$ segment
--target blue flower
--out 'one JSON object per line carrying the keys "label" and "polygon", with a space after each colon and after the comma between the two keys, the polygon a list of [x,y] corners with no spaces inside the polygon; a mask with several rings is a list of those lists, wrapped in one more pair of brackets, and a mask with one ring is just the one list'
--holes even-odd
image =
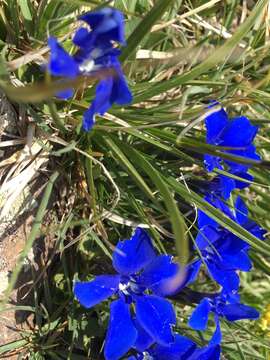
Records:
{"label": "blue flower", "polygon": [[79,17],[79,20],[85,21],[91,28],[93,30],[90,32],[84,28],[80,28],[77,32],[77,37],[75,42],[78,46],[85,47],[86,45],[90,48],[95,47],[107,47],[111,46],[111,42],[114,41],[120,43],[121,45],[125,45],[124,23],[124,19],[123,14],[115,9],[109,8],[102,8],[101,10],[89,12]]}
{"label": "blue flower", "polygon": [[[227,291],[237,290],[239,286],[239,277],[236,270],[247,271],[251,270],[252,264],[248,255],[250,245],[235,235],[212,219],[199,209],[198,216],[198,225],[199,231],[195,241],[209,272],[210,276],[217,282]],[[211,193],[206,196],[205,200],[220,210],[231,219],[240,225],[254,235],[263,240],[264,230],[256,223],[248,218],[248,210],[242,199],[238,196],[235,202],[234,214],[230,209],[227,204],[223,202],[220,198]],[[198,261],[202,264],[202,260]]]}
{"label": "blue flower", "polygon": [[220,360],[220,345],[212,345],[201,348],[197,347],[197,346],[194,342],[187,338],[178,334],[175,334],[175,341],[171,344],[167,346],[164,346],[156,344],[145,350],[134,355],[129,357],[128,360]]}
{"label": "blue flower", "polygon": [[[229,119],[224,109],[221,109],[206,117],[205,121],[206,127],[206,140],[208,144],[231,148],[228,150],[224,150],[223,152],[248,159],[255,160],[260,160],[260,156],[256,153],[256,149],[253,142],[258,130],[258,126],[253,126],[247,118],[243,116]],[[228,170],[228,172],[241,178],[252,181],[253,177],[247,173],[250,165],[236,163],[236,162],[221,159],[221,157],[209,155],[204,155],[204,162],[207,170],[211,171],[215,168]],[[228,189],[232,189],[237,188],[242,189],[249,185],[244,181],[240,181],[224,176],[220,178],[223,183],[223,186],[227,188],[227,193],[226,197],[228,197]],[[214,103],[211,107],[218,103]]]}
{"label": "blue flower", "polygon": [[216,329],[210,341],[210,345],[219,345],[222,339],[222,335],[220,327],[220,318],[224,318],[231,322],[244,319],[257,319],[259,316],[259,312],[255,309],[249,306],[243,304],[239,302],[239,296],[236,294],[229,294],[223,291],[221,293],[212,297],[207,297],[202,300],[195,309],[192,314],[189,320],[189,326],[196,330],[202,331],[206,330],[208,325],[208,321],[210,313],[213,313],[216,326]]}
{"label": "blue flower", "polygon": [[187,338],[178,334],[174,334],[174,342],[166,346],[157,344],[151,345],[151,347],[143,349],[144,350],[138,349],[136,345],[134,349],[138,350],[138,353],[134,355],[129,357],[128,360],[144,360],[148,359],[149,360],[153,359],[158,360],[182,360],[189,359],[189,355],[196,349],[196,345],[194,342]]}
{"label": "blue flower", "polygon": [[[119,359],[132,347],[136,346],[142,349],[152,343],[167,345],[173,342],[174,338],[171,327],[177,323],[173,307],[170,302],[162,298],[166,293],[167,283],[176,276],[179,271],[179,266],[172,262],[172,257],[168,255],[157,255],[148,234],[142,228],[137,228],[134,235],[129,240],[119,241],[113,254],[113,267],[119,273],[115,275],[101,275],[88,282],[76,282],[74,286],[74,293],[79,302],[86,308],[90,308],[116,294],[119,298],[112,302],[110,308],[110,320],[105,342],[105,358],[109,360]],[[181,285],[184,286],[193,279],[193,272],[189,271],[189,278]],[[134,315],[131,311],[131,304],[135,305]],[[144,331],[145,336],[139,335]]]}
{"label": "blue flower", "polygon": [[[92,75],[103,70],[108,70],[108,74],[105,73],[104,78],[100,80],[96,88],[96,92],[95,97],[90,107],[83,115],[83,127],[85,131],[90,131],[94,124],[96,114],[102,115],[111,108],[112,104],[124,105],[132,102],[132,95],[129,89],[120,64],[118,57],[121,53],[119,49],[115,48],[114,41],[125,46],[124,29],[124,18],[121,12],[111,8],[104,8],[97,11],[86,13],[78,18],[90,25],[91,31],[84,27],[80,27],[75,34],[72,42],[78,47],[78,51],[72,56],[67,53],[54,37],[50,37],[48,42],[51,52],[50,59],[48,65],[48,70],[53,76],[62,77],[73,79],[79,75],[84,76]],[[67,89],[58,93],[57,96],[64,99],[70,98],[73,94],[73,89]]]}

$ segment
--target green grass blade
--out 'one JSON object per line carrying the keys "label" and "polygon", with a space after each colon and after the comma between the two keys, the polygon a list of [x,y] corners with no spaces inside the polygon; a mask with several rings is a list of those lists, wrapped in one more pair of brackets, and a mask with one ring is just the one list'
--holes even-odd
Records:
{"label": "green grass blade", "polygon": [[23,340],[19,340],[5,344],[1,346],[0,347],[0,355],[4,354],[4,353],[18,349],[26,345],[27,345],[28,342],[29,341],[21,339]]}
{"label": "green grass blade", "polygon": [[178,182],[174,178],[170,177],[167,180],[170,185],[171,185],[173,190],[177,192],[184,200],[190,203],[191,201],[195,203],[199,208],[209,216],[215,220],[222,226],[251,245],[252,248],[265,255],[269,255],[270,251],[270,245],[264,241],[261,240],[256,237],[236,223],[225,215],[221,211],[214,207],[194,192],[190,190],[188,192],[184,185]]}
{"label": "green grass blade", "polygon": [[175,237],[175,241],[179,262],[183,267],[188,261],[189,256],[188,245],[188,240],[186,234],[187,229],[183,218],[180,212],[174,199],[171,191],[164,180],[162,178],[160,174],[150,163],[142,154],[135,150],[128,148],[128,152],[136,159],[137,166],[141,167],[141,168],[149,177],[155,185],[158,190],[159,190],[167,209],[172,226],[172,229]]}
{"label": "green grass blade", "polygon": [[105,141],[109,146],[113,153],[117,158],[119,161],[121,166],[127,170],[129,174],[133,177],[135,181],[138,185],[149,198],[153,201],[155,201],[155,198],[152,191],[141,176],[136,169],[128,159],[126,156],[120,149],[113,141],[112,139],[106,138]]}
{"label": "green grass blade", "polygon": [[130,57],[140,43],[148,32],[150,31],[151,27],[155,24],[158,19],[160,19],[170,4],[174,2],[173,0],[159,0],[153,7],[149,12],[137,26],[129,37],[127,41],[127,46],[123,50],[120,60],[123,61]]}
{"label": "green grass blade", "polygon": [[224,60],[228,58],[234,49],[248,32],[254,24],[268,3],[268,0],[259,0],[256,5],[253,9],[249,16],[243,24],[241,24],[232,37],[227,40],[219,49],[214,52],[205,60],[200,64],[195,67],[191,70],[169,80],[158,83],[153,84],[148,90],[143,93],[134,97],[134,103],[140,102],[188,82],[188,81],[193,80],[198,77],[202,74],[212,69],[217,65],[224,62]]}

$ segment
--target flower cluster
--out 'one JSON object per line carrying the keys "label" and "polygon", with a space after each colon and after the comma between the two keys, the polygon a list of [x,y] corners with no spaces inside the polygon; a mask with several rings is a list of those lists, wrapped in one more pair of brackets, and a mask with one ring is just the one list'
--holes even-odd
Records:
{"label": "flower cluster", "polygon": [[[224,109],[220,109],[207,117],[205,122],[207,131],[206,140],[208,144],[228,148],[224,153],[230,154],[244,159],[259,160],[260,158],[256,151],[253,141],[259,128],[252,125],[246,117],[242,116],[229,119]],[[248,183],[243,180],[253,181],[253,177],[248,173],[249,165],[243,164],[228,160],[222,160],[221,157],[209,155],[205,155],[204,160],[205,166],[208,171],[211,171],[215,168],[228,171],[232,175],[237,176],[243,179],[242,181],[221,175],[219,176],[220,188],[223,199],[228,199],[231,193],[235,189],[242,189],[248,186]],[[210,107],[217,105],[217,101],[213,103]]]}
{"label": "flower cluster", "polygon": [[[76,281],[74,285],[74,295],[81,305],[88,309],[112,297],[110,308],[110,317],[104,347],[105,360],[118,360],[124,356],[130,360],[199,360],[220,360],[222,335],[220,322],[222,318],[228,321],[258,318],[259,314],[255,309],[240,302],[239,291],[239,271],[249,271],[252,265],[249,255],[249,244],[238,237],[200,210],[198,214],[198,231],[192,251],[199,253],[200,257],[195,259],[182,270],[171,255],[158,255],[147,232],[138,227],[130,239],[119,241],[114,250],[112,262],[115,273],[108,275],[100,275],[89,281]],[[78,50],[73,56],[67,53],[54,37],[50,37],[49,42],[51,53],[48,70],[54,76],[74,78],[80,75],[88,75],[103,69],[113,69],[115,73],[110,74],[99,82],[96,89],[96,95],[89,109],[84,113],[83,128],[88,131],[93,127],[95,114],[103,114],[114,104],[128,104],[132,98],[118,60],[120,51],[115,44],[125,45],[123,15],[118,11],[107,7],[95,12],[88,13],[80,17],[90,28],[82,27],[77,30],[73,40]],[[248,172],[250,166],[245,161],[240,163],[217,156],[205,155],[204,162],[207,170],[212,172],[215,168],[226,171],[233,176],[218,175],[207,185],[207,189],[204,193],[204,199],[232,220],[263,241],[264,231],[253,221],[248,218],[248,209],[240,196],[234,197],[233,190],[247,187],[252,177]],[[246,117],[238,117],[230,120],[223,108],[206,117],[206,139],[208,144],[222,147],[221,152],[246,159],[259,160],[253,141],[258,129]],[[188,286],[195,281],[201,266],[205,266],[210,278],[218,284],[220,291],[212,294],[203,294],[194,292],[189,302],[197,304],[187,324],[193,329],[203,331],[207,329],[209,317],[214,316],[215,330],[207,346],[200,347],[192,340],[175,332],[177,319],[171,299],[185,288],[185,295],[189,297]],[[57,95],[63,98],[71,97],[74,89],[67,89]],[[180,275],[181,281],[178,286],[170,287]],[[230,197],[230,202],[233,206],[227,205]]]}
{"label": "flower cluster", "polygon": [[[195,330],[206,330],[209,314],[213,312],[216,325],[216,330],[210,342],[211,345],[220,344],[222,337],[219,320],[223,318],[232,321],[243,319],[255,319],[259,317],[257,310],[240,303],[238,292],[240,283],[239,278],[239,271],[250,271],[252,264],[248,254],[250,245],[220,225],[201,210],[198,210],[198,232],[195,242],[195,247],[200,253],[201,257],[198,261],[200,265],[204,264],[211,278],[221,286],[221,292],[215,296],[203,298],[189,319],[189,325]],[[216,146],[229,147],[228,153],[248,159],[259,160],[260,158],[253,144],[253,140],[257,132],[258,128],[252,125],[246,117],[238,117],[230,120],[224,109],[215,112],[206,118],[207,142]],[[264,230],[253,221],[248,218],[248,210],[243,200],[238,195],[233,202],[232,193],[234,189],[242,189],[248,186],[247,182],[233,179],[224,175],[218,175],[208,185],[204,200],[219,210],[229,218],[240,225],[259,239],[263,240]],[[205,167],[209,172],[216,168],[226,170],[229,174],[236,175],[246,180],[253,180],[252,176],[248,172],[249,166],[236,163],[232,161],[224,160],[217,156],[205,155]],[[231,197],[232,208],[225,202]]]}
{"label": "flower cluster", "polygon": [[[96,95],[89,108],[83,115],[83,127],[85,131],[91,130],[95,121],[95,114],[103,115],[114,103],[120,105],[129,104],[132,100],[132,95],[129,89],[120,65],[118,58],[121,52],[116,46],[116,44],[125,45],[124,28],[124,18],[121,12],[111,8],[103,8],[100,10],[89,12],[79,17],[90,29],[86,27],[80,27],[76,32],[73,38],[73,44],[77,47],[77,51],[73,56],[66,52],[64,48],[59,44],[56,38],[50,37],[48,41],[50,49],[50,58],[47,68],[52,76],[74,79],[78,76],[88,76],[93,74],[98,71],[107,70],[107,76],[100,80],[96,88]],[[57,94],[59,98],[68,99],[73,95],[74,89],[67,89]]]}
{"label": "flower cluster", "polygon": [[[150,238],[145,230],[137,228],[131,239],[118,242],[113,254],[113,266],[118,274],[112,275],[101,275],[90,281],[84,282],[77,281],[74,286],[74,294],[78,301],[86,308],[90,308],[114,295],[116,299],[111,303],[109,325],[105,341],[104,353],[107,360],[118,360],[130,350],[136,353],[128,359],[194,359],[202,358],[215,360],[219,358],[220,349],[218,345],[202,348],[198,348],[194,342],[187,338],[173,332],[173,327],[176,323],[176,316],[172,305],[165,297],[171,294],[168,284],[176,277],[180,270],[179,265],[173,262],[172,256],[166,255],[157,255]],[[185,279],[174,292],[178,292],[194,280],[198,272],[198,267],[196,263],[187,267]]]}

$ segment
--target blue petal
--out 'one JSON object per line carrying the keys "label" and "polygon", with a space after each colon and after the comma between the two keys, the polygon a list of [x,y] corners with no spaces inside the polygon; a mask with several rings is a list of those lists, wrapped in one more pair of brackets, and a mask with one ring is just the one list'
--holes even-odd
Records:
{"label": "blue petal", "polygon": [[81,47],[83,47],[87,45],[87,48],[90,49],[93,42],[94,41],[92,32],[90,32],[85,28],[80,27],[76,32],[73,38],[73,43],[78,46]]}
{"label": "blue petal", "polygon": [[84,14],[78,17],[78,19],[86,22],[93,30],[98,27],[99,27],[102,22],[103,22],[105,18],[110,16],[112,12],[112,9],[107,7],[108,8],[105,7],[97,11],[91,11]]}
{"label": "blue petal", "polygon": [[172,256],[166,255],[160,255],[153,260],[145,269],[141,275],[140,275],[138,280],[141,284],[147,288],[151,289],[155,294],[159,295],[163,295],[167,294],[168,280],[171,280],[178,273],[179,269],[178,265],[172,261]]}
{"label": "blue petal", "polygon": [[252,263],[247,253],[243,250],[242,251],[235,253],[229,254],[223,253],[222,258],[222,262],[225,266],[224,267],[228,269],[235,269],[243,271],[250,271],[252,267]]}
{"label": "blue petal", "polygon": [[[220,232],[210,226],[206,226],[202,228],[199,228],[199,231],[195,240],[195,242],[197,246],[200,250],[203,250],[209,247],[215,243],[221,236]],[[196,249],[196,246],[193,247]]]}
{"label": "blue petal", "polygon": [[156,256],[151,240],[149,236],[146,231],[141,228],[137,228],[133,236],[129,240],[119,241],[117,245],[113,254],[113,266],[120,274],[127,275],[133,274],[141,270],[149,264]]}
{"label": "blue petal", "polygon": [[164,296],[174,295],[179,292],[185,287],[196,280],[198,274],[202,263],[201,260],[198,260],[192,263],[191,263],[185,267],[184,271],[178,271],[178,273],[172,278],[168,280],[168,284],[164,283],[164,287],[163,292],[159,295]]}
{"label": "blue petal", "polygon": [[136,297],[135,301],[136,305],[136,313],[137,319],[140,324],[144,329],[157,343],[165,346],[173,342],[174,339],[173,334],[170,326],[176,324],[176,318],[172,304],[166,300],[162,298],[156,296],[150,295],[143,295],[145,296]]}
{"label": "blue petal", "polygon": [[226,113],[224,109],[220,109],[222,110],[217,111],[210,115],[206,117],[205,121],[207,132],[206,139],[208,144],[217,145],[219,144],[220,140],[220,136],[223,130],[227,125],[228,121],[228,118]]}
{"label": "blue petal", "polygon": [[132,102],[132,96],[131,91],[130,91],[126,80],[121,69],[119,63],[119,66],[116,77],[114,79],[112,94],[111,102],[120,105],[124,105],[128,104]]}
{"label": "blue petal", "polygon": [[136,350],[142,352],[149,348],[154,342],[154,340],[141,326],[139,322],[135,318],[134,323],[137,330],[137,337],[136,341],[133,346]]}
{"label": "blue petal", "polygon": [[219,175],[221,183],[222,191],[222,195],[226,201],[230,196],[232,191],[236,188],[236,184],[234,179],[227,177],[229,176]]}
{"label": "blue petal", "polygon": [[83,113],[83,127],[84,131],[88,132],[91,131],[95,123],[95,114],[94,109],[91,105],[91,107]]}
{"label": "blue petal", "polygon": [[50,73],[54,76],[57,76],[73,78],[76,77],[79,72],[78,65],[73,58],[73,57],[68,54],[61,45],[57,42],[56,38],[52,37],[51,36],[48,40],[48,44],[51,50],[50,57],[48,65],[48,69]]}
{"label": "blue petal", "polygon": [[204,164],[207,170],[207,171],[212,172],[215,168],[219,169],[223,169],[223,166],[221,164],[221,158],[216,156],[205,154],[204,157]]}
{"label": "blue petal", "polygon": [[253,126],[247,118],[243,116],[237,117],[228,122],[228,126],[224,130],[222,134],[222,146],[238,147],[242,147],[250,145],[255,137],[258,130],[258,126]]}
{"label": "blue petal", "polygon": [[244,319],[255,319],[259,318],[260,314],[257,310],[249,306],[239,303],[234,303],[236,304],[232,304],[224,305],[223,310],[223,314],[228,321],[234,321]]}
{"label": "blue petal", "polygon": [[250,232],[255,236],[260,239],[263,240],[265,239],[264,236],[266,234],[266,230],[265,230],[262,228],[255,222],[249,219],[247,223],[245,224],[244,228]]}
{"label": "blue petal", "polygon": [[110,106],[115,103],[119,105],[129,104],[132,100],[132,95],[128,87],[125,77],[121,68],[121,65],[117,57],[120,54],[116,53],[116,54],[107,55],[100,58],[95,61],[96,64],[103,67],[110,68],[115,72],[111,77],[112,81],[112,86],[109,94],[108,95],[108,101],[110,104]]}
{"label": "blue petal", "polygon": [[215,314],[215,317],[216,329],[211,339],[209,344],[212,345],[216,345],[220,344],[222,339],[222,335],[220,325],[219,318],[217,314]]}
{"label": "blue petal", "polygon": [[[258,161],[260,160],[260,156],[256,153],[256,149],[254,145],[249,145],[251,146],[247,146],[244,150],[233,150],[225,151],[228,153],[237,156],[244,157],[242,158]],[[229,160],[224,160],[230,167],[230,172],[235,174],[239,173],[243,173],[247,172],[247,171],[251,165],[247,164],[243,164]]]}
{"label": "blue petal", "polygon": [[[251,175],[245,172],[234,172],[234,176],[235,175],[243,179],[245,179],[249,181],[253,181],[254,179],[255,178]],[[236,188],[241,190],[249,186],[251,184],[245,181],[235,180],[235,184]]]}
{"label": "blue petal", "polygon": [[185,287],[186,286],[190,284],[194,281],[195,281],[198,275],[201,265],[201,260],[198,260],[188,265],[187,270],[187,275],[185,283]]}
{"label": "blue petal", "polygon": [[222,240],[223,241],[218,244],[220,250],[222,254],[227,255],[233,255],[237,256],[238,252],[243,251],[241,250],[247,251],[250,247],[250,245],[235,235],[230,232],[226,231],[225,230],[224,235]]}
{"label": "blue petal", "polygon": [[112,104],[110,100],[111,94],[113,87],[113,77],[109,76],[99,82],[96,88],[95,94],[95,98],[92,104],[93,109],[94,107],[95,113],[102,115],[112,106]]}
{"label": "blue petal", "polygon": [[205,260],[209,273],[214,280],[223,287],[224,291],[231,292],[239,289],[239,284],[240,282],[238,274],[234,271],[232,270],[228,270],[224,271],[224,268],[223,270],[221,265],[221,267],[217,266],[218,262],[218,258],[217,257],[216,262],[217,264],[207,260]]}
{"label": "blue petal", "polygon": [[221,350],[219,345],[216,346],[209,346],[199,349],[198,349],[188,358],[184,360],[220,360]]}
{"label": "blue petal", "polygon": [[98,114],[103,115],[111,106],[110,99],[113,83],[113,79],[114,78],[110,77],[100,81],[96,88],[96,92],[94,100],[93,100],[91,105],[88,110],[84,112],[83,117],[83,127],[85,131],[90,131],[92,128],[95,122],[95,114]]}
{"label": "blue petal", "polygon": [[[203,212],[204,211],[199,210],[198,213],[198,225],[199,229],[201,229],[206,226],[210,226],[215,229],[216,228],[218,227],[218,223],[213,219]],[[205,200],[210,203],[209,198],[207,197],[205,197]]]}
{"label": "blue petal", "polygon": [[208,299],[204,298],[199,304],[193,312],[188,322],[189,326],[196,330],[206,330],[208,322],[209,315],[211,311],[211,305]]}
{"label": "blue petal", "polygon": [[248,218],[248,209],[245,203],[241,198],[242,197],[238,196],[235,202],[235,206],[236,218],[237,222],[241,225],[243,225],[247,222]]}
{"label": "blue petal", "polygon": [[67,89],[59,92],[57,92],[56,96],[61,99],[66,100],[72,97],[74,93],[74,90],[72,89]]}
{"label": "blue petal", "polygon": [[232,212],[231,211],[229,207],[221,197],[217,196],[215,194],[210,196],[205,196],[205,200],[209,202],[212,205],[223,212],[226,215],[231,218],[233,218]]}
{"label": "blue petal", "polygon": [[186,337],[175,334],[175,340],[172,344],[168,346],[156,345],[151,352],[151,356],[152,354],[154,359],[163,360],[178,360],[183,358],[181,357],[193,350],[196,346],[194,342],[187,338]]}
{"label": "blue petal", "polygon": [[96,11],[89,12],[79,17],[79,19],[85,21],[91,26],[92,30],[96,37],[96,45],[100,45],[104,44],[108,46],[112,40],[120,43],[123,45],[125,44],[124,27],[124,18],[121,12],[115,9],[109,8],[103,8],[103,9]]}
{"label": "blue petal", "polygon": [[119,288],[120,276],[116,275],[100,275],[91,281],[87,282],[75,282],[74,289],[74,294],[77,299],[84,307],[89,308],[94,306],[114,294]]}
{"label": "blue petal", "polygon": [[110,310],[110,318],[108,330],[106,336],[105,342],[104,353],[106,360],[118,360],[132,347],[136,340],[137,335],[137,331],[131,318],[130,310],[129,305],[125,303],[123,299],[119,299],[111,303]]}

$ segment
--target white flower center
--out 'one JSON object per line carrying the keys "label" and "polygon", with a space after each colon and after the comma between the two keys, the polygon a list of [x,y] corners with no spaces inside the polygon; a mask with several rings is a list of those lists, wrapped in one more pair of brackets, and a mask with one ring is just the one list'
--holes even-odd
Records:
{"label": "white flower center", "polygon": [[79,70],[82,72],[90,72],[94,70],[95,64],[93,59],[86,59],[81,65],[80,63]]}
{"label": "white flower center", "polygon": [[144,355],[143,360],[154,360],[154,358],[147,352],[143,352],[143,357]]}
{"label": "white flower center", "polygon": [[125,292],[125,291],[129,286],[130,285],[129,282],[125,284],[121,283],[119,283],[119,290],[123,292]]}

